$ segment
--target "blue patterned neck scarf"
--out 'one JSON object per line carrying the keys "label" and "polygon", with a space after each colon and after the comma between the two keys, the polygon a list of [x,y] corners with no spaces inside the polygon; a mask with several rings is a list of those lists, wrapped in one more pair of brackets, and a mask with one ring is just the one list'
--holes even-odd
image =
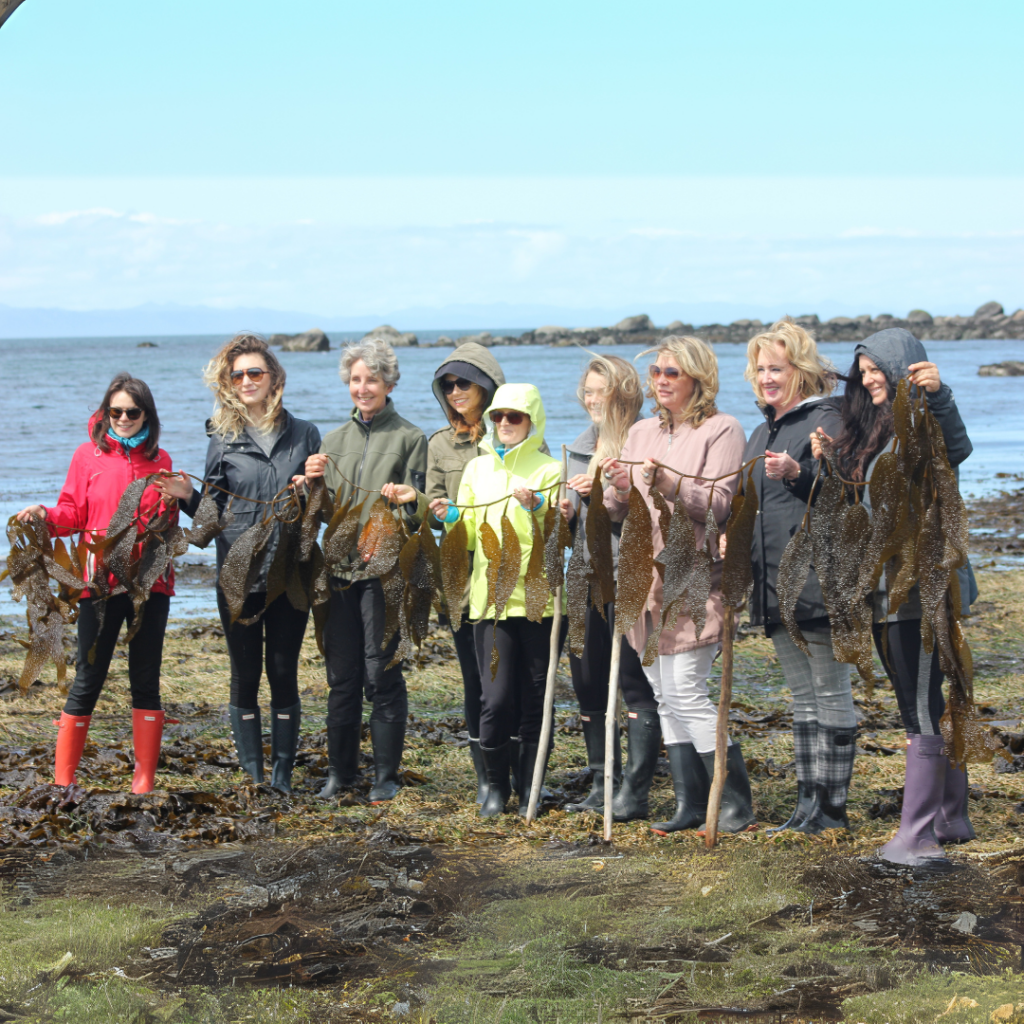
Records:
{"label": "blue patterned neck scarf", "polygon": [[127,453],[146,442],[149,437],[149,427],[147,423],[137,434],[127,438],[117,435],[112,428],[108,430],[108,438],[118,443],[124,448]]}

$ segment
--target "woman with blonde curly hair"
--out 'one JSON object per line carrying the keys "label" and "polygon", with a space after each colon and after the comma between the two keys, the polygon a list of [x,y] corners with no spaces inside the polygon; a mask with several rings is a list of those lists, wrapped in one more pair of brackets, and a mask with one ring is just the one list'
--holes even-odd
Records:
{"label": "woman with blonde curly hair", "polygon": [[[640,418],[644,398],[642,382],[634,366],[618,356],[593,355],[584,370],[577,394],[592,423],[568,448],[569,497],[560,503],[562,513],[575,530],[583,529],[591,501],[603,499],[603,494],[591,492],[596,468],[620,454],[633,424]],[[588,602],[585,618],[585,634],[582,656],[569,655],[572,682],[578,700],[592,783],[590,792],[582,801],[565,805],[567,811],[603,812],[605,772],[605,725],[615,603],[607,603],[603,616]],[[628,710],[628,755],[624,786],[617,792],[613,811],[618,821],[647,817],[647,797],[662,741],[656,701],[637,654],[627,643],[622,652],[619,682]],[[621,522],[615,522],[612,537],[613,568],[617,576]],[[613,778],[618,786],[621,759],[616,746]]]}
{"label": "woman with blonde curly hair", "polygon": [[[656,357],[648,369],[647,394],[655,400],[655,417],[638,421],[630,430],[619,460],[609,460],[605,471],[612,484],[604,493],[612,520],[622,520],[627,512],[631,477],[651,510],[653,551],[656,559],[664,547],[654,495],[657,490],[670,506],[679,500],[683,513],[690,516],[697,546],[704,545],[708,501],[720,530],[726,525],[739,476],[726,476],[740,465],[745,438],[738,420],[717,410],[718,364],[712,348],[699,338],[672,335],[648,352]],[[704,628],[698,635],[691,609],[664,623],[653,664],[645,670],[656,698],[675,791],[676,807],[672,818],[651,827],[661,833],[704,826],[714,765],[717,711],[708,696],[707,679],[723,638],[724,618],[721,590],[722,561],[715,543],[710,595],[706,603]],[[723,832],[739,832],[754,826],[749,782],[739,743],[730,743],[718,827]],[[626,638],[637,654],[644,652],[654,623],[662,621],[663,587],[661,575],[654,572],[645,610]],[[642,463],[637,473],[631,473],[630,461]],[[725,476],[712,486],[712,479]]]}
{"label": "woman with blonde curly hair", "polygon": [[[234,519],[216,539],[218,575],[231,544],[266,514],[266,502],[292,483],[292,477],[303,473],[306,459],[320,449],[320,433],[314,424],[296,418],[282,406],[286,372],[263,338],[243,332],[226,343],[204,369],[204,380],[215,395],[214,413],[207,422],[209,441],[204,481],[221,489],[209,493],[222,512],[230,500]],[[226,601],[218,586],[217,598],[231,665],[230,724],[240,763],[256,783],[263,781],[263,744],[258,692],[265,660],[271,695],[272,786],[289,793],[302,716],[297,681],[297,665],[309,613],[294,608],[286,595],[278,596],[260,616],[266,601],[267,573],[273,562],[280,529],[276,524],[263,556],[259,575],[237,621],[232,624]],[[165,495],[181,500],[184,511],[194,516],[201,497],[185,474],[168,479],[163,488]]]}
{"label": "woman with blonde curly hair", "polygon": [[856,719],[852,698],[849,665],[834,661],[830,627],[820,584],[812,567],[796,605],[795,617],[810,649],[809,657],[794,644],[782,623],[776,587],[779,562],[793,534],[800,529],[819,465],[811,450],[810,435],[820,427],[833,436],[840,426],[839,401],[830,397],[838,379],[835,369],[819,354],[813,335],[786,318],[748,341],[746,375],[765,420],[749,437],[743,461],[763,456],[752,469],[760,507],[751,553],[754,586],[750,602],[750,624],[766,628],[793,696],[793,736],[797,778],[796,810],[780,828],[815,834],[827,828],[848,827],[845,809],[855,750]]}

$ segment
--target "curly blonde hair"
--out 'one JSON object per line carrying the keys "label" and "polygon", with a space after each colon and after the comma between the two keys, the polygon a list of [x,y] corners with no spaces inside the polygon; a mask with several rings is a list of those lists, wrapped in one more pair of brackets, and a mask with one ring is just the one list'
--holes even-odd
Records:
{"label": "curly blonde hair", "polygon": [[795,369],[785,399],[787,404],[797,398],[804,399],[817,396],[829,396],[835,388],[838,379],[836,367],[820,355],[813,335],[787,317],[772,325],[769,329],[751,338],[747,347],[748,363],[743,376],[751,383],[757,402],[763,409],[766,405],[757,376],[759,354],[764,351],[777,356],[777,346],[781,346],[786,359]]}
{"label": "curly blonde hair", "polygon": [[587,471],[593,474],[601,461],[606,458],[618,458],[630,429],[640,414],[644,397],[643,389],[637,369],[621,357],[594,355],[583,371],[576,396],[584,406],[584,390],[587,377],[594,372],[605,379],[606,395],[603,402],[603,420],[598,429],[598,441]]}
{"label": "curly blonde hair", "polygon": [[[693,393],[682,413],[681,421],[695,428],[719,413],[715,401],[719,387],[717,358],[708,343],[696,337],[672,335],[664,338],[658,346],[641,353],[637,358],[653,354],[656,358],[663,354],[673,356],[683,373],[694,379]],[[670,414],[658,401],[649,374],[645,394],[654,400],[654,408],[663,426],[671,430],[672,420]]]}
{"label": "curly blonde hair", "polygon": [[[236,440],[250,424],[263,432],[282,423],[284,413],[282,401],[286,376],[285,371],[263,337],[246,331],[235,336],[222,347],[204,369],[203,380],[214,393],[215,403],[211,423],[213,430],[217,435],[232,441]],[[271,377],[271,388],[267,399],[265,412],[259,421],[255,421],[239,398],[230,378],[230,374],[236,359],[243,355],[258,355],[262,357]]]}

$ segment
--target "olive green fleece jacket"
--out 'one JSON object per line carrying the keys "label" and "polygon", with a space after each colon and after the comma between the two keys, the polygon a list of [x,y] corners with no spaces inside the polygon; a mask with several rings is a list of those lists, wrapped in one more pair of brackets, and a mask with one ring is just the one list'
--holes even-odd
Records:
{"label": "olive green fleece jacket", "polygon": [[[360,419],[357,409],[353,409],[349,421],[325,436],[319,452],[331,456],[325,471],[325,480],[332,499],[336,501],[339,493],[343,502],[352,498],[355,484],[361,489],[354,504],[366,498],[360,520],[361,526],[367,522],[370,510],[378,495],[373,493],[389,482],[412,486],[417,492],[417,501],[404,506],[403,511],[411,527],[418,528],[426,511],[426,500],[421,493],[425,485],[427,442],[421,429],[398,415],[392,400],[388,398],[385,408],[367,424]],[[350,577],[357,568],[361,577],[363,562],[354,546],[345,563],[331,570],[337,576]]]}

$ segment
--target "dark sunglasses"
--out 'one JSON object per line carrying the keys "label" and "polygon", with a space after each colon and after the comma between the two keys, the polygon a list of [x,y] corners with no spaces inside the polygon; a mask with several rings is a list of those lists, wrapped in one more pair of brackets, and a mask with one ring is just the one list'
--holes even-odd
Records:
{"label": "dark sunglasses", "polygon": [[443,393],[447,395],[457,388],[461,391],[468,392],[472,386],[472,382],[464,378],[458,378],[455,380],[441,380],[440,386]]}
{"label": "dark sunglasses", "polygon": [[490,419],[493,423],[497,424],[504,420],[513,426],[519,426],[524,420],[525,414],[515,411],[497,410],[490,413]]}
{"label": "dark sunglasses", "polygon": [[231,370],[230,375],[231,382],[236,384],[241,382],[244,377],[248,376],[251,381],[258,383],[269,371],[260,368],[252,367],[245,370]]}
{"label": "dark sunglasses", "polygon": [[112,421],[119,420],[122,416],[127,417],[129,421],[135,422],[142,416],[143,412],[140,408],[134,407],[124,409],[116,407],[108,407],[108,413]]}
{"label": "dark sunglasses", "polygon": [[652,379],[657,379],[662,375],[671,380],[680,378],[681,371],[675,367],[661,367],[656,364],[649,365],[648,372]]}

